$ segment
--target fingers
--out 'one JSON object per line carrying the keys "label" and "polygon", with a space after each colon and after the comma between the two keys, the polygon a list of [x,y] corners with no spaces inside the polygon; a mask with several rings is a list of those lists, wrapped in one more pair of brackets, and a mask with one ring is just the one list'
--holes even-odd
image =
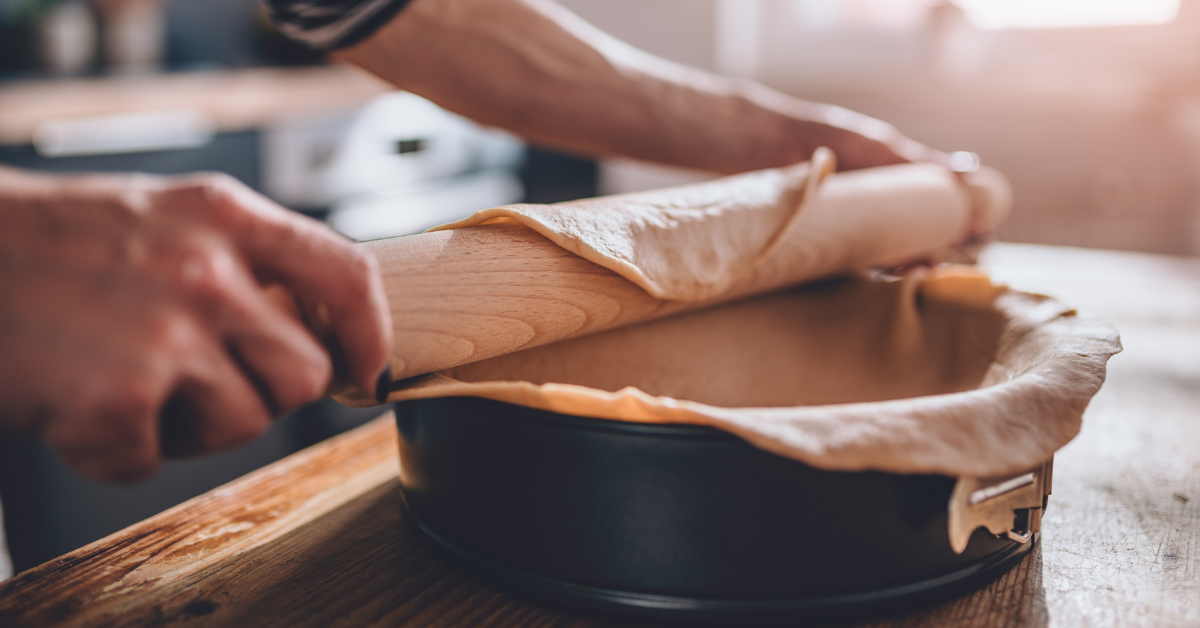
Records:
{"label": "fingers", "polygon": [[[272,307],[262,295],[243,285],[241,294],[223,297],[227,304],[220,319],[229,327],[225,330],[208,321],[187,320],[167,325],[173,331],[143,335],[151,341],[144,354],[152,357],[125,370],[108,373],[91,381],[77,377],[87,385],[71,392],[81,400],[57,410],[58,420],[46,421],[45,437],[72,469],[89,478],[120,482],[136,482],[154,474],[162,457],[188,457],[223,450],[243,444],[263,433],[278,410],[293,407],[321,396],[330,374],[329,357],[298,323]],[[238,288],[235,282],[226,287]]]}
{"label": "fingers", "polygon": [[925,162],[938,164],[948,168],[952,167],[952,160],[950,154],[943,152],[903,136],[890,143],[891,148],[899,155],[911,162]]}
{"label": "fingers", "polygon": [[908,138],[890,124],[850,110],[832,106],[823,106],[818,108],[814,117],[827,125],[822,129],[816,129],[813,135],[836,153],[838,157],[838,168],[843,171],[913,162],[930,162],[948,166],[951,160],[947,154]]}
{"label": "fingers", "polygon": [[265,225],[259,237],[247,238],[247,247],[256,267],[269,270],[276,278],[294,290],[304,303],[323,306],[343,354],[348,376],[364,392],[373,393],[379,373],[384,369],[391,346],[392,327],[389,307],[377,263],[373,256],[323,229],[294,229],[287,225]]}
{"label": "fingers", "polygon": [[949,155],[910,139],[900,136],[890,141],[883,141],[852,134],[847,130],[844,135],[831,147],[838,156],[838,170],[843,171],[913,162],[928,162],[950,167],[951,159]]}
{"label": "fingers", "polygon": [[175,393],[164,408],[161,417],[161,452],[168,458],[190,457],[236,447],[257,437],[270,425],[272,414],[260,393],[240,366],[227,352],[214,347],[211,352],[194,360],[180,381]]}
{"label": "fingers", "polygon": [[[333,373],[330,357],[310,332],[303,327],[297,317],[276,304],[231,252],[218,245],[197,250],[180,262],[180,289],[184,294],[184,302],[195,315],[201,317],[210,337],[208,353],[218,349],[240,366],[250,384],[257,388],[265,406],[272,415],[321,397]],[[200,380],[208,381],[202,369],[185,364]]]}
{"label": "fingers", "polygon": [[232,233],[239,248],[260,278],[279,281],[291,289],[307,304],[324,306],[344,357],[349,376],[364,392],[374,392],[379,375],[386,365],[392,334],[390,312],[377,262],[369,252],[352,244],[316,222],[280,208],[254,192],[239,186],[219,186],[217,190],[207,189],[208,202],[217,204],[225,220],[233,225]]}
{"label": "fingers", "polygon": [[[92,397],[96,403],[60,409],[57,420],[48,421],[44,437],[68,466],[81,475],[94,479],[125,483],[131,483],[147,479],[156,472],[160,464],[158,434],[156,423],[158,410],[167,386],[135,376],[109,377],[104,383],[114,385],[103,397]],[[80,395],[86,400],[89,396],[81,390]]]}
{"label": "fingers", "polygon": [[[242,443],[263,431],[274,413],[321,396],[331,374],[330,358],[316,338],[264,296],[262,281],[276,275],[312,305],[324,304],[360,385],[371,391],[390,344],[390,322],[374,261],[313,221],[291,214],[225,177],[186,180],[85,178],[34,180],[1,204],[8,219],[4,239],[6,243],[0,278],[6,297],[4,326],[0,326],[0,422],[42,434],[72,468],[89,477],[121,481],[144,479],[157,469],[162,454],[202,454]],[[82,226],[68,233],[58,223]],[[62,263],[75,255],[80,263]]]}
{"label": "fingers", "polygon": [[832,150],[837,156],[837,167],[839,171],[846,171],[872,167],[901,164],[911,161],[910,156],[902,154],[891,144],[882,140],[863,135],[853,130],[839,127],[826,128],[819,141]]}
{"label": "fingers", "polygon": [[275,309],[260,294],[253,294],[247,299],[245,317],[227,332],[230,352],[239,360],[251,381],[260,384],[263,400],[274,415],[320,398],[330,383],[333,368],[329,354],[297,320]]}

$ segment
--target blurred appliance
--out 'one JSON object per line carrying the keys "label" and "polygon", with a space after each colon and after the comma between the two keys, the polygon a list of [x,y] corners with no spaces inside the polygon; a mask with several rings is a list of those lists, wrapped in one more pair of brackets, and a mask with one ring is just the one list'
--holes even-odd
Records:
{"label": "blurred appliance", "polygon": [[304,211],[328,211],[328,222],[333,228],[353,238],[363,240],[417,233],[435,225],[461,218],[477,210],[520,201],[524,192],[518,175],[523,153],[522,144],[508,134],[483,128],[408,92],[396,92],[383,95],[364,107],[347,113],[281,122],[264,131],[262,142],[263,190],[283,204]]}

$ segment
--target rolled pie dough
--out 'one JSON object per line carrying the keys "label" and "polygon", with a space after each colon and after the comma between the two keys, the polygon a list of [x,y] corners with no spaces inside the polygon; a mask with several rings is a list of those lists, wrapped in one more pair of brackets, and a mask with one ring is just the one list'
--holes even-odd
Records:
{"label": "rolled pie dough", "polygon": [[[730,432],[761,448],[823,469],[994,476],[1023,471],[1042,463],[1078,432],[1084,408],[1103,383],[1107,359],[1121,349],[1115,329],[1051,299],[998,286],[974,268],[947,266],[909,271],[899,278],[846,270],[886,260],[899,262],[960,238],[973,210],[991,225],[1007,210],[1007,188],[993,171],[965,190],[933,165],[906,165],[833,178],[863,200],[842,213],[805,216],[805,208],[832,168],[830,156],[818,153],[812,164],[751,174],[663,192],[548,206],[523,205],[487,210],[441,229],[513,220],[537,230],[557,244],[623,276],[659,298],[698,301],[779,280],[775,275],[836,277],[789,290],[516,352],[434,373],[392,395],[392,400],[453,396],[477,396],[567,414],[629,421],[709,425]],[[895,220],[899,204],[910,220]]]}

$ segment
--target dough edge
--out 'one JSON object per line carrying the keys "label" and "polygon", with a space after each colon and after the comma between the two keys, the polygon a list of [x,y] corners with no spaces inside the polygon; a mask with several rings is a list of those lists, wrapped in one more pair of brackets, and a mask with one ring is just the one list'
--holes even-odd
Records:
{"label": "dough edge", "polygon": [[460,396],[479,397],[553,412],[595,418],[647,423],[705,425],[729,432],[764,450],[825,470],[988,477],[1022,472],[1041,464],[1079,433],[1084,410],[1104,382],[1108,358],[1122,350],[1117,329],[1102,320],[1079,313],[1050,297],[993,285],[981,271],[949,266],[932,270],[921,286],[923,295],[963,302],[987,300],[1007,318],[995,358],[980,387],[970,391],[876,402],[769,408],[726,408],[648,394],[632,386],[613,392],[567,384],[536,384],[520,381],[461,382],[439,373],[428,375],[393,393],[388,401]]}

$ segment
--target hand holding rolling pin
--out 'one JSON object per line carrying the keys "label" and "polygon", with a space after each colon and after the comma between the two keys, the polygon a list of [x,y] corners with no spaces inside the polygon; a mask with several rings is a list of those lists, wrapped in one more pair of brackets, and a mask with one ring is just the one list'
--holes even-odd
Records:
{"label": "hand holding rolling pin", "polygon": [[[43,435],[80,474],[129,481],[150,475],[163,456],[206,453],[238,444],[261,432],[272,416],[325,393],[334,360],[315,338],[271,300],[267,284],[282,283],[305,305],[327,313],[352,383],[368,395],[389,381],[385,367],[393,329],[374,259],[308,219],[296,216],[227,178],[53,177],[3,170],[0,178],[0,423]],[[530,141],[585,155],[612,155],[721,173],[736,173],[806,161],[821,145],[834,150],[844,171],[921,160],[949,164],[947,155],[911,140],[884,122],[834,106],[802,101],[748,80],[722,77],[658,59],[611,38],[549,0],[331,0],[263,0],[281,32],[481,123],[507,129]],[[178,417],[159,430],[159,415]]]}
{"label": "hand holding rolling pin", "polygon": [[129,482],[152,475],[162,457],[198,455],[238,445],[260,434],[275,415],[324,395],[331,376],[331,357],[301,324],[268,298],[263,284],[280,282],[309,304],[325,304],[353,383],[372,391],[385,364],[391,333],[390,318],[374,258],[315,222],[279,207],[227,176],[200,175],[179,179],[132,176],[48,177],[0,168],[0,290],[4,297],[0,315],[0,421],[7,427],[40,434],[76,472],[94,478]]}

